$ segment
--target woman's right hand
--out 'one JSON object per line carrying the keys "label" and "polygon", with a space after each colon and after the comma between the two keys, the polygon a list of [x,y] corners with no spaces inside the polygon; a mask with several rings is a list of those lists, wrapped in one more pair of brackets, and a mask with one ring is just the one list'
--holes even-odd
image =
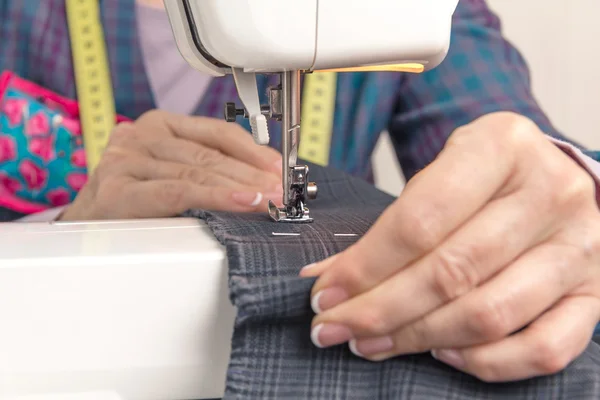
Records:
{"label": "woman's right hand", "polygon": [[101,161],[72,204],[66,208],[59,220],[125,219],[137,218],[171,217],[193,208],[242,212],[266,210],[268,199],[280,205],[282,198],[281,175],[281,156],[275,149],[255,144],[251,135],[238,125],[211,118],[182,116],[155,110],[145,114],[133,123],[122,123],[116,126]]}

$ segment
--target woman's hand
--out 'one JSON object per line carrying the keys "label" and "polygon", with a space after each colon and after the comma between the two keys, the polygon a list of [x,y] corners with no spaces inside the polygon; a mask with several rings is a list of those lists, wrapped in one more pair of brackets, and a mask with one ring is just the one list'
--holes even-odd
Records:
{"label": "woman's hand", "polygon": [[359,356],[376,361],[399,355],[432,351],[433,357],[486,381],[515,380],[557,372],[565,367],[585,349],[600,318],[600,213],[595,198],[595,187],[590,175],[548,140],[531,121],[511,113],[496,113],[481,118],[455,132],[438,158],[409,182],[400,197],[385,212],[362,239],[344,252],[303,270],[301,276],[319,276],[312,295],[313,308],[318,314],[313,321],[312,340],[321,348],[350,341],[350,349]]}
{"label": "woman's hand", "polygon": [[87,183],[62,216],[60,220],[77,220],[162,217],[174,216],[192,208],[245,212],[266,209],[268,200],[280,203],[282,199],[281,176],[281,157],[274,149],[254,144],[251,136],[238,125],[210,118],[181,116],[159,111],[150,111],[133,123],[122,123],[115,128],[101,161]]}

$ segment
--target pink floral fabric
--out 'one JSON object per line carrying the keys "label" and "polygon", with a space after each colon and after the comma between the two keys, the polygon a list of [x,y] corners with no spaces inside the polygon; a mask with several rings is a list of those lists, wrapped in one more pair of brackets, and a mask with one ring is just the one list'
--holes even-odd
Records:
{"label": "pink floral fabric", "polygon": [[[31,82],[25,80],[9,72],[5,72],[0,75],[0,207],[6,207],[25,214],[38,212],[51,207],[61,206],[71,202],[87,181],[86,158],[77,103],[73,100],[63,98]],[[119,122],[126,119],[119,116]]]}

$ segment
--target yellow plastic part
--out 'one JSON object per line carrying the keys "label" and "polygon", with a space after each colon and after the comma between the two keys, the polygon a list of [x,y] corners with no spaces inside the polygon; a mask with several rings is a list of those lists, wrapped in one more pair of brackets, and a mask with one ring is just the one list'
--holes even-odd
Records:
{"label": "yellow plastic part", "polygon": [[353,67],[330,69],[318,70],[321,72],[398,72],[417,73],[421,73],[424,71],[424,67],[422,64],[414,63],[408,63],[404,64],[380,65],[369,66]]}

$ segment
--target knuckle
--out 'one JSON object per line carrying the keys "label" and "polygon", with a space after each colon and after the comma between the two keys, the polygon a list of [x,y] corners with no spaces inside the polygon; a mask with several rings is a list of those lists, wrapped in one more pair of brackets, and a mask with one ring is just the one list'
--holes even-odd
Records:
{"label": "knuckle", "polygon": [[192,133],[194,136],[197,135],[203,137],[207,136],[212,128],[211,118],[192,116],[187,116],[183,118],[177,118],[170,122],[173,127],[173,134],[178,137],[188,136],[188,133]]}
{"label": "knuckle", "polygon": [[133,124],[129,122],[122,122],[115,126],[112,131],[110,135],[108,146],[110,147],[111,145],[120,144],[128,140],[132,134],[135,134],[135,129]]}
{"label": "knuckle", "polygon": [[475,334],[476,337],[486,340],[494,340],[510,332],[510,322],[506,312],[502,306],[498,302],[492,301],[485,301],[472,306],[471,317],[467,319],[469,325],[468,329]]}
{"label": "knuckle", "polygon": [[546,176],[545,183],[541,182],[537,184],[539,192],[545,200],[547,207],[552,210],[565,209],[571,210],[572,207],[577,207],[587,202],[591,204],[594,199],[595,185],[593,180],[589,174],[564,167],[564,163],[550,162],[544,169]]}
{"label": "knuckle", "polygon": [[213,149],[208,149],[205,154],[204,158],[204,162],[209,165],[213,166],[221,164],[224,161],[225,157],[220,151]]}
{"label": "knuckle", "polygon": [[194,151],[192,155],[192,160],[196,165],[207,166],[215,166],[220,164],[224,161],[225,157],[221,152],[215,149],[210,148],[202,146],[198,146]]}
{"label": "knuckle", "polygon": [[204,165],[205,161],[204,162],[207,151],[207,147],[206,149],[204,146],[198,146],[197,148],[193,150],[193,152],[191,156],[192,158],[192,162],[196,165]]}
{"label": "knuckle", "polygon": [[166,111],[158,109],[153,109],[145,112],[137,118],[136,122],[139,123],[150,123],[158,121],[156,120],[161,120],[165,118],[168,113]]}
{"label": "knuckle", "polygon": [[535,366],[537,370],[544,374],[554,374],[564,369],[570,361],[568,355],[563,349],[565,348],[564,344],[559,343],[559,341],[554,339],[550,336],[546,336],[537,342],[534,354],[536,355]]}
{"label": "knuckle", "polygon": [[226,136],[234,131],[240,126],[236,124],[232,124],[222,120],[217,120],[211,119],[210,121],[206,121],[206,134],[212,137],[216,140],[223,140],[225,135]]}
{"label": "knuckle", "polygon": [[393,229],[390,238],[395,243],[400,243],[406,246],[413,251],[419,254],[425,253],[436,247],[443,235],[441,220],[438,216],[439,212],[434,211],[435,207],[431,207],[427,205],[421,205],[410,209],[407,207],[398,207],[399,216],[393,220],[400,221],[400,225],[397,229]]}
{"label": "knuckle", "polygon": [[600,224],[595,224],[595,229],[589,233],[587,238],[583,240],[582,252],[585,264],[597,266],[600,262],[600,231],[598,227]]}
{"label": "knuckle", "polygon": [[448,138],[445,144],[445,147],[452,147],[459,146],[463,145],[466,141],[470,140],[474,133],[474,131],[468,126],[463,126],[456,129],[452,133]]}
{"label": "knuckle", "polygon": [[430,346],[427,344],[431,343],[431,338],[429,325],[426,319],[423,319],[407,327],[407,339],[410,344],[411,351],[418,353],[425,352],[430,350]]}
{"label": "knuckle", "polygon": [[166,182],[158,186],[157,193],[154,194],[156,201],[171,205],[174,208],[178,209],[182,208],[185,202],[186,194],[186,186],[172,182]]}
{"label": "knuckle", "polygon": [[509,143],[513,149],[530,151],[532,145],[539,139],[540,134],[536,124],[530,119],[514,113],[506,112],[502,114],[505,124],[502,129],[505,131],[505,135],[494,135],[498,140]]}
{"label": "knuckle", "polygon": [[363,267],[360,267],[360,263],[351,267],[344,269],[344,273],[339,277],[340,283],[349,293],[354,294],[361,293],[364,287],[368,287],[370,280]]}
{"label": "knuckle", "polygon": [[434,256],[433,269],[432,268],[433,276],[432,282],[434,291],[446,302],[450,301],[470,291],[478,284],[477,265],[474,246],[470,246],[462,250],[457,247],[450,249],[439,248]]}
{"label": "knuckle", "polygon": [[196,131],[198,135],[212,143],[228,143],[227,137],[229,132],[227,128],[230,123],[212,118],[202,117],[196,117],[192,118],[187,118],[184,120],[180,121],[185,131]]}
{"label": "knuckle", "polygon": [[364,312],[356,316],[355,327],[358,333],[365,335],[381,336],[388,333],[388,325],[387,320],[383,314],[375,307],[366,307]]}
{"label": "knuckle", "polygon": [[571,176],[563,178],[566,182],[561,190],[556,190],[557,193],[562,193],[562,198],[564,205],[576,205],[585,202],[590,202],[595,201],[594,197],[595,193],[595,183],[590,174],[583,171],[577,171],[577,173],[571,175]]}
{"label": "knuckle", "polygon": [[207,175],[199,169],[191,167],[183,168],[179,171],[177,178],[180,180],[192,182],[199,185],[204,185],[207,179]]}

